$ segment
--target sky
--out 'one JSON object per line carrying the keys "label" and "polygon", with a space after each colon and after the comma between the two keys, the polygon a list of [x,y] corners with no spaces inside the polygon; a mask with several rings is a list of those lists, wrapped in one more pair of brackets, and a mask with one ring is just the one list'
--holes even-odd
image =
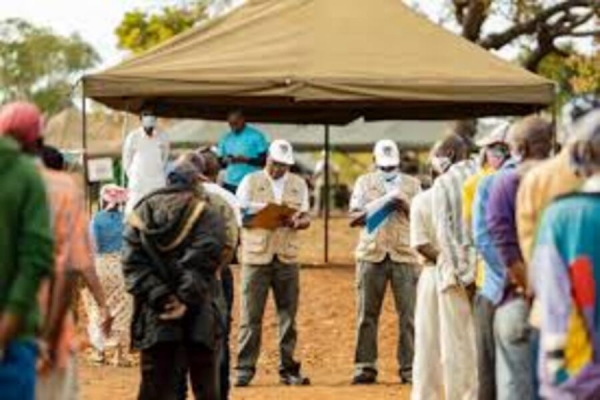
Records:
{"label": "sky", "polygon": [[[114,31],[126,12],[138,8],[145,10],[153,10],[169,4],[176,4],[184,0],[11,0],[0,0],[0,19],[19,17],[39,25],[50,27],[58,33],[65,35],[77,32],[99,52],[103,60],[102,67],[110,66],[117,63],[124,57],[124,53],[118,50],[116,37]],[[427,0],[425,9],[432,12],[442,0]],[[234,0],[235,4],[242,0]]]}
{"label": "sky", "polygon": [[19,17],[36,24],[50,27],[58,33],[66,35],[76,32],[95,47],[101,56],[105,66],[115,64],[123,58],[123,53],[117,49],[117,41],[114,31],[126,12],[136,8],[147,9],[156,9],[163,5],[176,2],[176,0],[28,0],[0,0],[0,19]]}

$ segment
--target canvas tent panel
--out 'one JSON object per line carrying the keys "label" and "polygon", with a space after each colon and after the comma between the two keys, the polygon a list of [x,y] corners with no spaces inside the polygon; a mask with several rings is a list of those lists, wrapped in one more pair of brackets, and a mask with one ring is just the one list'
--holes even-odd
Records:
{"label": "canvas tent panel", "polygon": [[554,96],[552,83],[507,62],[435,25],[396,0],[254,0],[230,14],[180,35],[160,46],[104,72],[86,77],[84,82],[87,95],[115,109],[137,111],[146,103],[152,103],[164,116],[222,119],[226,110],[235,107],[243,107],[251,119],[264,121],[330,123],[346,123],[358,117],[373,119],[447,118],[496,114],[525,114],[549,104]]}

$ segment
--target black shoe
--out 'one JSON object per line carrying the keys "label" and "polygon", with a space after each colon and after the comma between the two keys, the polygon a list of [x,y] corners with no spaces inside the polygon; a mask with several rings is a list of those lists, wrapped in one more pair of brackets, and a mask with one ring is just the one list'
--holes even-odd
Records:
{"label": "black shoe", "polygon": [[377,380],[377,371],[371,368],[365,368],[358,374],[354,376],[352,383],[354,385],[368,385],[375,384]]}
{"label": "black shoe", "polygon": [[234,386],[240,388],[249,386],[252,381],[254,377],[255,372],[253,371],[239,371]]}
{"label": "black shoe", "polygon": [[400,379],[400,383],[403,385],[412,385],[413,383],[413,381],[411,377],[401,377]]}
{"label": "black shoe", "polygon": [[299,373],[295,374],[291,373],[285,373],[280,375],[280,382],[285,385],[292,386],[307,386],[311,384],[310,379],[304,376]]}
{"label": "black shoe", "polygon": [[280,370],[280,382],[285,385],[292,386],[307,386],[311,383],[309,378],[302,375],[300,371],[300,364],[299,363],[289,368],[284,370]]}

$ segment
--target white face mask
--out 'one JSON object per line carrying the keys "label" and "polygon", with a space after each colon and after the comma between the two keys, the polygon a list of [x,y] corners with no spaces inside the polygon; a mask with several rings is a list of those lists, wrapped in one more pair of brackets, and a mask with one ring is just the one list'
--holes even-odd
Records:
{"label": "white face mask", "polygon": [[517,163],[521,163],[523,161],[523,157],[520,153],[516,152],[512,152],[511,155],[512,160]]}
{"label": "white face mask", "polygon": [[148,129],[153,129],[157,126],[156,125],[157,120],[155,116],[149,115],[144,115],[142,118],[142,124],[143,128]]}
{"label": "white face mask", "polygon": [[433,157],[431,161],[432,166],[434,170],[440,174],[442,174],[447,171],[448,167],[449,169],[452,164],[452,160],[448,157]]}
{"label": "white face mask", "polygon": [[399,170],[397,169],[393,169],[395,170],[387,171],[379,170],[379,172],[386,181],[391,181],[395,179],[398,175],[399,174]]}

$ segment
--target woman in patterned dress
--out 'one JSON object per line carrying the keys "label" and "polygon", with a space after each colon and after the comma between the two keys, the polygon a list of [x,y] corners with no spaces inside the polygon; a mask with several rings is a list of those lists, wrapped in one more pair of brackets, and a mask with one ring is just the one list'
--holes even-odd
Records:
{"label": "woman in patterned dress", "polygon": [[[100,313],[89,291],[84,290],[82,297],[88,318],[88,333],[94,350],[93,361],[100,364],[107,363],[118,366],[131,366],[131,360],[129,356],[130,324],[133,306],[132,298],[126,291],[122,271],[120,256],[124,223],[124,217],[121,210],[127,200],[127,190],[116,185],[105,185],[101,191],[101,210],[94,215],[90,225],[90,229],[94,244],[96,259],[96,269],[103,288],[106,294],[108,306],[114,319],[110,336],[102,335]],[[114,355],[111,360],[107,362],[107,351]]]}

